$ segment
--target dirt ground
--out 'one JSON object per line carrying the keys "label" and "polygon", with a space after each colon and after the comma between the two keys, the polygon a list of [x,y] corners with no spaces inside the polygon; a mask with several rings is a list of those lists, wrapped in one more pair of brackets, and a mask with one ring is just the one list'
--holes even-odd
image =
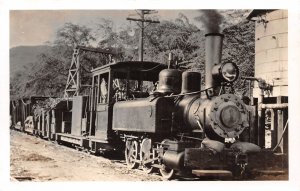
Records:
{"label": "dirt ground", "polygon": [[[105,158],[101,156],[96,156],[83,152],[78,151],[72,148],[57,144],[23,133],[16,131],[11,131],[11,141],[10,164],[10,175],[12,181],[35,181],[39,182],[48,181],[163,181],[162,177],[157,173],[147,174],[141,170],[137,169],[131,170],[126,167],[124,160],[120,159]],[[288,176],[286,173],[285,175],[269,176],[264,175],[255,177],[251,180],[288,180]],[[201,178],[183,178],[174,180],[208,180]]]}
{"label": "dirt ground", "polygon": [[77,151],[75,149],[52,143],[30,135],[15,131],[11,131],[11,152],[10,154],[11,158],[10,163],[11,171],[10,171],[12,180],[25,181],[159,181],[163,179],[157,174],[151,174],[149,175],[138,169],[132,170],[127,169],[123,160],[112,160],[99,156],[90,155],[86,153]]}

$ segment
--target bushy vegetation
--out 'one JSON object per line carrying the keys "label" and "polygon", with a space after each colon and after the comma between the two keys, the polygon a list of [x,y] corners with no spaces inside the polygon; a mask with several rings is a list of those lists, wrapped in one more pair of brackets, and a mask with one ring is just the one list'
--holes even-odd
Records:
{"label": "bushy vegetation", "polygon": [[[20,71],[11,76],[10,93],[12,99],[34,95],[62,97],[66,83],[74,46],[78,45],[91,46],[96,43],[98,47],[103,48],[110,47],[120,54],[119,60],[138,60],[138,50],[139,28],[135,28],[131,34],[129,26],[117,32],[113,30],[113,21],[103,19],[99,22],[97,30],[93,30],[86,26],[81,26],[70,23],[66,23],[62,28],[57,31],[56,39],[48,50],[38,55],[38,62],[29,64]],[[145,31],[144,56],[144,60],[160,62],[167,64],[168,54],[172,51],[180,67],[202,72],[202,78],[204,79],[205,42],[204,31],[191,24],[188,18],[184,14],[179,14],[178,18],[174,21],[167,21],[163,20],[158,24],[153,24],[148,26]],[[240,68],[242,76],[252,76],[254,72],[254,23],[244,20],[237,24],[229,25],[222,31],[225,35],[223,49],[223,61],[232,61],[238,64]],[[82,53],[81,59],[82,67],[82,84],[90,84],[90,69],[103,65],[105,58],[93,53]],[[238,93],[243,94],[247,93],[241,81],[238,81],[235,86]]]}

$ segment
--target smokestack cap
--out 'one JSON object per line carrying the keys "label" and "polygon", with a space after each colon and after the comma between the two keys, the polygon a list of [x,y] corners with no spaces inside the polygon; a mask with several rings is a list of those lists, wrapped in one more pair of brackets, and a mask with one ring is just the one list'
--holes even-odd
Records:
{"label": "smokestack cap", "polygon": [[204,37],[211,36],[219,36],[224,37],[224,34],[218,33],[208,33],[204,35],[206,36]]}

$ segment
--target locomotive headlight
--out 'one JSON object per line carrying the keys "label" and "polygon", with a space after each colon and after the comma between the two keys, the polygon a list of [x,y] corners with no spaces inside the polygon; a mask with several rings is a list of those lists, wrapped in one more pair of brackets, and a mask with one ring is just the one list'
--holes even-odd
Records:
{"label": "locomotive headlight", "polygon": [[219,81],[223,81],[231,83],[237,80],[239,74],[239,70],[236,64],[232,62],[226,62],[228,63],[219,64],[214,66],[212,70],[212,74],[214,78],[215,79]]}
{"label": "locomotive headlight", "polygon": [[221,67],[221,71],[220,71],[223,77],[226,81],[231,82],[235,81],[238,77],[238,71],[239,73],[238,67],[233,63],[229,62],[222,65],[224,66]]}

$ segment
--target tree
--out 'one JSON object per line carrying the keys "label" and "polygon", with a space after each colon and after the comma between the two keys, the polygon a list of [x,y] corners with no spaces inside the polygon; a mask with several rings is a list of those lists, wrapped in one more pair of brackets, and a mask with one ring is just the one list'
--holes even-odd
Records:
{"label": "tree", "polygon": [[23,72],[22,78],[24,79],[23,84],[22,82],[21,86],[26,88],[17,92],[19,96],[18,97],[35,95],[40,96],[52,96],[57,97],[61,96],[64,89],[67,78],[69,62],[71,53],[70,49],[67,47],[57,46],[53,46],[49,52],[43,53],[39,55],[39,61]]}
{"label": "tree", "polygon": [[85,26],[82,26],[71,23],[65,23],[64,26],[59,29],[58,30],[56,36],[55,44],[58,45],[73,47],[78,46],[76,45],[89,46],[92,41],[95,41],[95,37],[93,35],[92,36],[91,29]]}
{"label": "tree", "polygon": [[101,19],[101,21],[97,24],[97,28],[96,31],[99,35],[100,41],[99,39],[98,46],[101,47],[115,47],[115,48],[120,46],[118,33],[113,29],[114,25],[113,21],[112,21],[108,19]]}
{"label": "tree", "polygon": [[[254,72],[255,50],[255,32],[254,34],[255,23],[250,21],[244,21],[234,25],[227,28],[223,31],[225,36],[224,41],[223,56],[222,61],[224,62],[229,61],[233,62],[237,64],[240,70],[240,76],[254,76]],[[246,89],[245,85],[242,80],[239,79],[235,84],[236,92],[240,94],[249,95],[249,89]]]}
{"label": "tree", "polygon": [[151,25],[145,30],[146,37],[145,42],[145,47],[147,47],[145,50],[145,59],[152,61],[156,61],[164,63],[167,63],[168,54],[171,52],[175,55],[178,61],[181,62],[191,61],[194,57],[194,51],[199,47],[198,40],[195,40],[195,37],[202,33],[195,25],[191,24],[186,16],[180,13],[178,17],[175,22],[169,21],[163,21],[159,24]]}
{"label": "tree", "polygon": [[119,31],[114,30],[114,22],[108,19],[101,19],[97,26],[96,30],[98,42],[97,41],[97,46],[101,48],[108,48],[115,52],[117,57],[118,62],[119,61],[126,60],[132,60],[133,58],[132,47],[134,43],[132,42],[133,38],[132,37],[128,35],[128,28],[122,29]]}
{"label": "tree", "polygon": [[[85,26],[81,26],[70,23],[66,23],[63,27],[58,30],[56,38],[51,49],[39,55],[39,61],[27,67],[18,75],[12,80],[11,91],[12,96],[18,98],[26,96],[38,95],[41,96],[52,96],[59,97],[63,95],[64,90],[67,80],[68,72],[71,62],[73,50],[74,46],[78,45],[89,46],[91,42],[95,39],[91,32],[91,29]],[[99,65],[99,59],[95,58],[95,56],[87,53],[84,53],[81,57],[81,61],[88,72],[90,69]],[[83,83],[89,83],[90,77],[88,73],[83,76]]]}

